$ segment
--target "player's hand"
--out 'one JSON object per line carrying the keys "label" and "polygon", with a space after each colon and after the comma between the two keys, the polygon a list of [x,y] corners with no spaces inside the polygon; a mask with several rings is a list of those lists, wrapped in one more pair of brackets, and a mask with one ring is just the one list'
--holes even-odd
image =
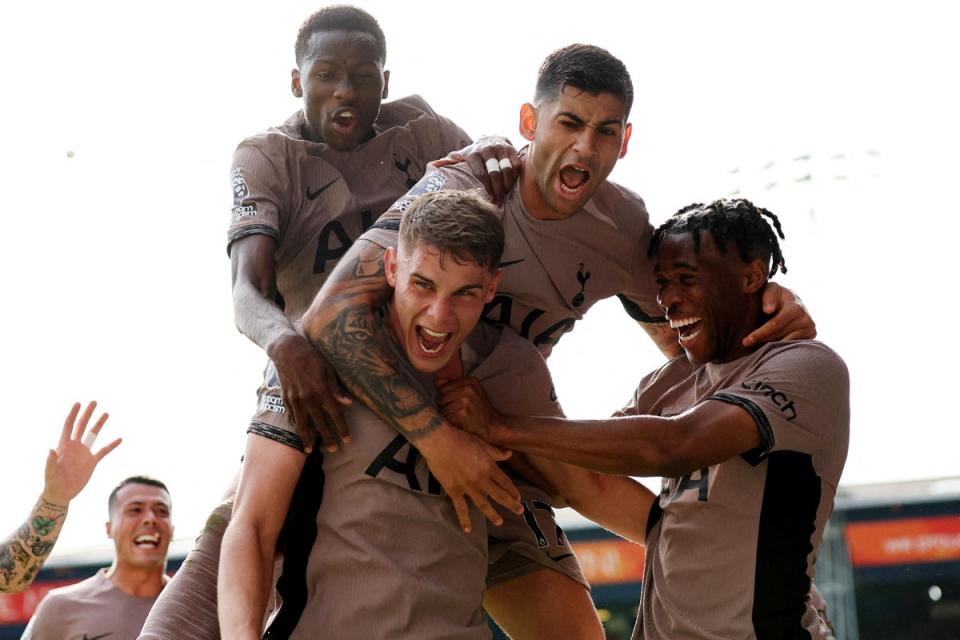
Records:
{"label": "player's hand", "polygon": [[51,449],[48,454],[45,469],[45,481],[43,499],[56,505],[65,506],[85,487],[98,463],[122,442],[122,438],[117,438],[94,453],[92,452],[93,442],[109,417],[108,413],[103,413],[86,436],[86,441],[90,446],[84,445],[84,437],[88,424],[97,404],[94,400],[88,404],[82,415],[77,420],[81,405],[75,402],[66,418],[56,450]]}
{"label": "player's hand", "polygon": [[513,187],[519,174],[521,163],[516,149],[506,137],[489,135],[482,137],[472,144],[460,150],[451,152],[444,158],[432,162],[428,165],[437,168],[459,163],[467,163],[471,171],[482,183],[492,198],[495,204],[500,205]]}
{"label": "player's hand", "polygon": [[489,440],[489,429],[491,422],[499,416],[478,380],[471,377],[463,377],[456,380],[437,379],[436,384],[439,393],[438,404],[442,414],[450,423],[484,440]]}
{"label": "player's hand", "polygon": [[318,351],[303,337],[296,335],[282,339],[272,350],[270,354],[277,369],[285,407],[289,412],[308,453],[312,451],[318,432],[325,450],[332,452],[337,450],[339,442],[350,443],[350,435],[341,407],[352,404],[352,400],[341,388],[335,372]]}
{"label": "player's hand", "polygon": [[789,340],[812,339],[817,335],[815,322],[809,314],[799,297],[790,290],[775,283],[771,282],[766,285],[762,300],[764,314],[773,315],[767,322],[744,338],[743,345],[747,347],[774,340]]}
{"label": "player's hand", "polygon": [[466,533],[472,529],[467,498],[496,526],[504,521],[490,502],[495,502],[516,513],[522,513],[519,491],[496,463],[510,458],[511,453],[492,446],[474,436],[445,424],[431,434],[417,441],[416,445],[425,458],[431,471],[452,501],[459,523]]}

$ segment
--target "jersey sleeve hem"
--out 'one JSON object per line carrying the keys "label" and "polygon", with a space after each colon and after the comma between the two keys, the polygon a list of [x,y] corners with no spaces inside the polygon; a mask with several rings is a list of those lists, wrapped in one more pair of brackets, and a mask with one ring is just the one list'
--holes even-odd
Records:
{"label": "jersey sleeve hem", "polygon": [[617,296],[628,315],[637,322],[646,323],[662,323],[666,322],[665,316],[651,316],[645,313],[638,304],[623,294],[617,294]]}
{"label": "jersey sleeve hem", "polygon": [[247,434],[254,434],[291,447],[305,454],[305,448],[302,439],[296,434],[259,421],[253,420],[247,430]]}
{"label": "jersey sleeve hem", "polygon": [[740,457],[753,466],[757,465],[767,457],[775,445],[775,438],[773,430],[763,410],[755,403],[747,399],[729,393],[717,393],[707,399],[717,400],[738,406],[745,410],[752,417],[760,432],[761,444],[756,448],[746,452]]}
{"label": "jersey sleeve hem", "polygon": [[269,225],[263,224],[248,225],[228,232],[227,251],[229,257],[233,243],[243,238],[253,235],[265,235],[270,237],[279,242],[279,233],[277,229]]}

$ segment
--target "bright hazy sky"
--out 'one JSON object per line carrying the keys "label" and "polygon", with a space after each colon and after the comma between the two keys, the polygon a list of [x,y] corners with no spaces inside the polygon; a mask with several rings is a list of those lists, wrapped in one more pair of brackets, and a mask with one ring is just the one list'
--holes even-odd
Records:
{"label": "bright hazy sky", "polygon": [[[957,150],[960,146],[956,21],[945,3],[500,2],[364,2],[387,32],[392,97],[417,92],[473,135],[504,132],[515,140],[519,105],[531,96],[537,67],[549,51],[578,40],[604,46],[627,62],[636,87],[631,148],[612,177],[644,196],[656,224],[687,203],[738,193],[780,214],[787,237],[783,250],[791,273],[781,281],[801,294],[818,323],[821,338],[846,358],[852,377],[852,443],[843,482],[847,484],[958,475],[957,414],[951,409],[958,349],[950,325],[956,314]],[[193,538],[239,460],[265,356],[233,328],[225,237],[232,194],[228,177],[231,154],[241,138],[281,122],[300,106],[288,91],[294,39],[301,20],[320,5],[301,2],[169,3],[95,2],[5,3],[0,10],[4,240],[0,257],[3,297],[0,383],[6,412],[1,424],[4,480],[0,498],[0,538],[23,520],[41,489],[43,461],[72,402],[96,398],[112,415],[104,434],[124,436],[126,442],[106,459],[73,507],[57,552],[102,544],[108,490],[127,474],[147,473],[169,483],[180,537]],[[623,405],[641,376],[662,360],[615,303],[599,305],[561,342],[550,362],[561,400],[571,416],[603,416]]]}

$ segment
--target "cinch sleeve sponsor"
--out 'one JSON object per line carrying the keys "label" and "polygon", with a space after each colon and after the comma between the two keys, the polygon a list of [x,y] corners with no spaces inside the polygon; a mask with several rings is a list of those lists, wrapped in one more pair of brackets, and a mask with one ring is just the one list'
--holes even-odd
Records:
{"label": "cinch sleeve sponsor", "polygon": [[813,341],[778,342],[765,348],[757,365],[736,378],[732,384],[714,393],[714,398],[738,404],[748,410],[758,424],[766,454],[773,451],[793,451],[814,454],[830,446],[843,434],[843,425],[848,424],[849,402],[849,382],[846,366],[838,356],[822,344]]}

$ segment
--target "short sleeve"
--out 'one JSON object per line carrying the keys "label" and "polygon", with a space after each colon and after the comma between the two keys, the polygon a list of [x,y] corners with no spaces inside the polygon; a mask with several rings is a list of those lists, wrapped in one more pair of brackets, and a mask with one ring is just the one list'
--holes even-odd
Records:
{"label": "short sleeve", "polygon": [[768,351],[757,364],[730,384],[714,393],[710,398],[739,406],[749,413],[756,423],[761,435],[761,448],[744,455],[749,462],[757,463],[773,451],[792,451],[813,454],[846,440],[849,422],[849,375],[844,361],[826,346],[814,341],[796,341],[767,346]]}
{"label": "short sleeve", "polygon": [[233,204],[227,238],[228,255],[233,242],[250,235],[261,234],[279,240],[283,223],[283,212],[289,210],[287,204],[290,191],[290,177],[285,169],[282,155],[278,149],[272,149],[271,134],[265,134],[242,142],[235,151],[231,172],[231,179],[233,191]]}
{"label": "short sleeve", "polygon": [[53,638],[61,635],[58,630],[56,621],[58,617],[56,611],[58,602],[56,593],[48,593],[46,597],[40,602],[23,633],[20,640],[42,640],[45,638]]}
{"label": "short sleeve", "polygon": [[360,237],[385,248],[396,246],[396,239],[402,214],[413,202],[417,197],[426,193],[447,190],[482,191],[482,184],[464,166],[458,165],[430,170],[405,194],[391,205],[389,209]]}
{"label": "short sleeve", "polygon": [[274,363],[269,361],[264,373],[264,379],[258,392],[257,409],[248,426],[247,433],[270,439],[295,449],[301,452],[305,452],[305,446],[286,408],[283,400],[279,377]]}
{"label": "short sleeve", "polygon": [[437,114],[431,108],[429,112],[432,117],[414,123],[416,137],[421,152],[420,157],[431,161],[444,157],[452,151],[461,149],[472,143],[470,136],[450,119]]}

